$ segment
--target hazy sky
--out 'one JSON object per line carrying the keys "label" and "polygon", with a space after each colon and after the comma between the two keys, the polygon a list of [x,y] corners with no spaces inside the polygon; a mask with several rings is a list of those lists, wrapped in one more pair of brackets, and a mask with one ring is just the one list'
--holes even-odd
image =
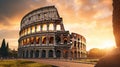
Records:
{"label": "hazy sky", "polygon": [[85,37],[87,41],[87,50],[91,48],[104,48],[115,44],[114,41],[114,39],[112,27],[112,0],[0,0],[0,44],[3,38],[5,38],[8,43],[9,41],[10,48],[15,49],[17,49],[18,44],[19,34],[20,22],[23,16],[29,12],[35,9],[45,6],[51,5],[55,5],[57,8],[60,15],[63,19],[63,22],[66,30],[68,30],[71,32],[75,32],[80,34],[84,36],[86,36]]}

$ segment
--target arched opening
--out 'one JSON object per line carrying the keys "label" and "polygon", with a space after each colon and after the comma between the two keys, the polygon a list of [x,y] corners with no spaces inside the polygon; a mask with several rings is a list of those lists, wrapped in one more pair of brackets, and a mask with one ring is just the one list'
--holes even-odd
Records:
{"label": "arched opening", "polygon": [[33,58],[33,50],[31,50],[30,53],[30,58]]}
{"label": "arched opening", "polygon": [[70,53],[71,57],[72,60],[74,58],[72,50]]}
{"label": "arched opening", "polygon": [[25,36],[27,33],[27,29],[25,29]]}
{"label": "arched opening", "polygon": [[23,51],[23,58],[25,58],[25,51]]}
{"label": "arched opening", "polygon": [[42,50],[42,56],[40,57],[45,58],[46,56],[46,51],[44,50]]}
{"label": "arched opening", "polygon": [[64,37],[64,44],[67,44],[67,37]]}
{"label": "arched opening", "polygon": [[57,44],[59,44],[61,42],[61,38],[57,35],[56,34],[55,39]]}
{"label": "arched opening", "polygon": [[64,58],[67,59],[68,57],[68,51],[66,51],[65,54]]}
{"label": "arched opening", "polygon": [[25,38],[24,40],[24,44],[25,46],[27,42]]}
{"label": "arched opening", "polygon": [[78,57],[80,60],[80,52],[78,52]]}
{"label": "arched opening", "polygon": [[38,33],[40,30],[40,25],[37,25],[36,30]]}
{"label": "arched opening", "polygon": [[42,36],[42,44],[46,44],[46,37],[44,36]]}
{"label": "arched opening", "polygon": [[35,58],[39,58],[39,50],[36,50],[35,54]]}
{"label": "arched opening", "polygon": [[56,28],[56,30],[60,31],[61,30],[61,26],[59,25],[57,25]]}
{"label": "arched opening", "polygon": [[27,38],[27,46],[29,44],[30,40],[31,39]]}
{"label": "arched opening", "polygon": [[78,48],[80,48],[80,42],[78,42]]}
{"label": "arched opening", "polygon": [[23,40],[21,42],[22,45],[24,45]]}
{"label": "arched opening", "polygon": [[75,50],[74,55],[75,59],[77,59],[77,52]]}
{"label": "arched opening", "polygon": [[49,31],[53,31],[54,29],[52,22],[49,26]]}
{"label": "arched opening", "polygon": [[62,51],[58,50],[56,52],[56,58],[60,58],[61,56],[61,52]]}
{"label": "arched opening", "polygon": [[76,41],[74,41],[74,47],[76,47]]}
{"label": "arched opening", "polygon": [[51,50],[49,50],[49,54],[48,52],[50,58],[54,57],[53,56],[53,51]]}
{"label": "arched opening", "polygon": [[43,29],[42,27],[43,30],[41,31],[47,31],[47,25],[45,24],[43,24]]}
{"label": "arched opening", "polygon": [[25,38],[23,41],[23,45],[25,45]]}
{"label": "arched opening", "polygon": [[40,39],[37,35],[36,40],[36,44],[39,44],[40,40]]}
{"label": "arched opening", "polygon": [[32,45],[33,43],[34,45],[34,37],[31,37],[30,41]]}
{"label": "arched opening", "polygon": [[49,42],[51,44],[53,44],[54,41],[54,37],[50,37]]}
{"label": "arched opening", "polygon": [[28,28],[28,34],[30,34],[30,28]]}
{"label": "arched opening", "polygon": [[35,26],[32,26],[32,33],[36,32],[35,31]]}
{"label": "arched opening", "polygon": [[26,58],[28,58],[28,49],[26,52]]}

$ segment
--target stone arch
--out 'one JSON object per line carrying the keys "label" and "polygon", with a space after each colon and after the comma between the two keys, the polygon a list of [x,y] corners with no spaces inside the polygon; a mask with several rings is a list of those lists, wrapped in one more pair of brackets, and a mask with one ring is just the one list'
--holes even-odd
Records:
{"label": "stone arch", "polygon": [[49,31],[53,31],[54,29],[54,27],[52,23],[50,23],[49,26]]}
{"label": "stone arch", "polygon": [[35,26],[32,26],[32,30],[31,28],[33,34],[35,31]]}
{"label": "stone arch", "polygon": [[47,25],[45,24],[43,24],[42,29],[42,31],[47,31]]}
{"label": "stone arch", "polygon": [[41,27],[39,26],[41,25],[37,25],[36,28],[36,32],[39,32]]}
{"label": "stone arch", "polygon": [[56,58],[60,58],[61,56],[61,52],[62,51],[58,50],[56,52]]}
{"label": "stone arch", "polygon": [[42,50],[42,51],[41,55],[42,53],[41,57],[43,58],[46,58],[46,50]]}
{"label": "stone arch", "polygon": [[26,36],[27,34],[27,30],[26,28],[24,33],[25,33]]}
{"label": "stone arch", "polygon": [[74,47],[76,47],[76,41],[74,41]]}
{"label": "stone arch", "polygon": [[73,58],[74,58],[72,50],[70,53],[72,59]]}
{"label": "stone arch", "polygon": [[62,41],[61,40],[60,36],[56,35],[55,39],[57,44],[58,44]]}
{"label": "stone arch", "polygon": [[56,27],[56,30],[61,30],[61,25],[59,23]]}
{"label": "stone arch", "polygon": [[38,58],[39,56],[39,50],[36,50],[35,53],[35,58]]}
{"label": "stone arch", "polygon": [[23,40],[21,40],[21,45],[25,45],[23,43]]}
{"label": "stone arch", "polygon": [[27,40],[25,38],[23,41],[24,46],[25,45],[26,45]]}
{"label": "stone arch", "polygon": [[78,57],[80,60],[80,52],[78,52]]}
{"label": "stone arch", "polygon": [[26,52],[26,58],[28,58],[28,49]]}
{"label": "stone arch", "polygon": [[39,44],[40,40],[40,39],[37,35],[36,40],[36,44]]}
{"label": "stone arch", "polygon": [[23,58],[25,58],[25,51],[23,51]]}
{"label": "stone arch", "polygon": [[33,50],[31,50],[30,53],[30,58],[33,58]]}
{"label": "stone arch", "polygon": [[78,42],[78,48],[80,48],[80,42]]}
{"label": "stone arch", "polygon": [[31,44],[34,44],[34,39],[36,38],[32,37],[30,39]]}
{"label": "stone arch", "polygon": [[53,44],[54,40],[54,37],[50,37],[49,39],[49,43],[52,44]]}
{"label": "stone arch", "polygon": [[30,34],[30,27],[28,27],[28,34]]}
{"label": "stone arch", "polygon": [[53,56],[53,50],[49,50],[49,53],[48,54],[51,59]]}
{"label": "stone arch", "polygon": [[30,39],[28,37],[27,40],[27,46],[30,42]]}
{"label": "stone arch", "polygon": [[67,37],[64,37],[64,44],[67,44]]}
{"label": "stone arch", "polygon": [[42,44],[46,44],[46,37],[44,35],[42,38]]}
{"label": "stone arch", "polygon": [[74,54],[74,58],[77,59],[77,51],[75,51]]}
{"label": "stone arch", "polygon": [[68,51],[65,51],[64,58],[66,58],[67,60],[68,56]]}

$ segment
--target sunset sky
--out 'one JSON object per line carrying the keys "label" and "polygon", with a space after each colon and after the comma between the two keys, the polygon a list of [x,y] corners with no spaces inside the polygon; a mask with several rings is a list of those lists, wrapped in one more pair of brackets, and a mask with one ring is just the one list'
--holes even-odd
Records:
{"label": "sunset sky", "polygon": [[55,5],[57,8],[60,15],[63,19],[63,22],[66,30],[68,30],[71,32],[75,32],[80,34],[84,36],[86,36],[85,37],[87,41],[87,50],[91,49],[92,48],[104,48],[109,47],[115,45],[115,44],[112,27],[112,0],[0,0],[0,43],[1,43],[3,38],[5,38],[8,43],[9,41],[9,44],[10,48],[15,49],[17,49],[18,45],[19,33],[18,35],[20,28],[20,22],[23,16],[29,12],[33,10],[44,6]]}

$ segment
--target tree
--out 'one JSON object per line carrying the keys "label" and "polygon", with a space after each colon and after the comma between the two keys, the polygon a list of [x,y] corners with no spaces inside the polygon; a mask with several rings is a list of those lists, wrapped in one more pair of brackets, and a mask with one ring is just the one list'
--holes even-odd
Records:
{"label": "tree", "polygon": [[9,54],[9,46],[7,42],[7,46],[5,40],[6,39],[3,39],[2,44],[0,50],[0,54],[2,58],[7,58]]}
{"label": "tree", "polygon": [[1,57],[6,57],[6,48],[5,39],[3,39],[0,51],[1,51]]}
{"label": "tree", "polygon": [[89,52],[88,50],[88,57],[91,58],[100,58],[104,56],[106,52],[105,50],[96,48],[92,48],[92,50],[91,48]]}

